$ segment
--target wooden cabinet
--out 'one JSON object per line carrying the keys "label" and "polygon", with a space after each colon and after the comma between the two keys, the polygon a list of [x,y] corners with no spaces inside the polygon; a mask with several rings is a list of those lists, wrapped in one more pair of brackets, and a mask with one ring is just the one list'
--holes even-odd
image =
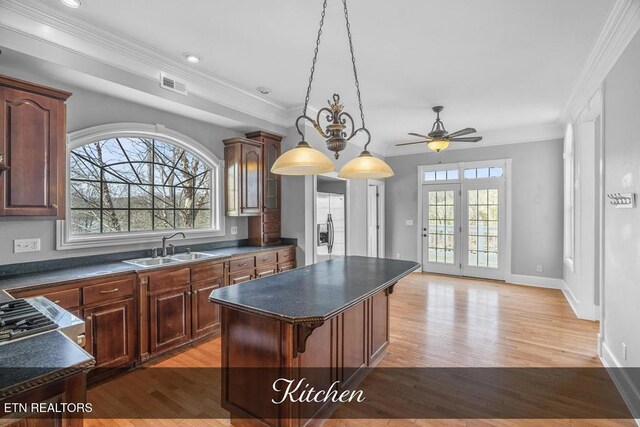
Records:
{"label": "wooden cabinet", "polygon": [[232,285],[241,283],[258,278],[265,277],[292,269],[296,267],[295,256],[295,247],[287,247],[279,250],[266,250],[257,252],[256,255],[251,256],[241,255],[236,256],[227,262],[228,273],[226,276],[226,285]]}
{"label": "wooden cabinet", "polygon": [[193,285],[194,289],[192,295],[192,334],[193,338],[197,338],[219,332],[220,328],[220,309],[218,305],[209,301],[209,297],[212,292],[222,286],[222,278]]}
{"label": "wooden cabinet", "polygon": [[0,112],[0,216],[56,216],[60,219],[64,218],[65,171],[66,111],[65,101],[71,94],[66,92],[6,77],[0,75],[0,101],[2,105]]}
{"label": "wooden cabinet", "polygon": [[192,337],[197,338],[220,332],[220,309],[218,305],[209,301],[209,297],[212,291],[222,286],[224,282],[224,264],[221,262],[207,262],[193,266],[191,270],[192,290]]}
{"label": "wooden cabinet", "polygon": [[226,176],[225,189],[226,215],[231,216],[246,216],[259,215],[262,211],[263,171],[263,162],[262,145],[254,141],[241,138],[232,138],[223,141],[225,145],[225,164]]}
{"label": "wooden cabinet", "polygon": [[154,271],[139,276],[140,298],[140,353],[143,361],[151,355],[160,354],[191,341],[191,278],[189,266],[182,268],[166,269]]}
{"label": "wooden cabinet", "polygon": [[149,308],[150,350],[152,354],[157,354],[174,348],[186,343],[191,340],[191,297],[190,284],[181,287],[152,293],[149,297]]}
{"label": "wooden cabinet", "polygon": [[133,297],[120,301],[112,302],[84,309],[85,331],[86,341],[85,350],[91,354],[96,360],[96,367],[116,367],[131,364],[135,361],[136,353],[135,349],[136,337],[135,307]]}
{"label": "wooden cabinet", "polygon": [[281,143],[282,137],[262,131],[257,131],[245,135],[248,139],[262,143],[263,174],[262,209],[260,216],[248,218],[248,239],[252,245],[263,246],[277,244],[281,242],[281,181],[280,176],[272,173],[271,169],[276,159],[280,156],[281,150]]}

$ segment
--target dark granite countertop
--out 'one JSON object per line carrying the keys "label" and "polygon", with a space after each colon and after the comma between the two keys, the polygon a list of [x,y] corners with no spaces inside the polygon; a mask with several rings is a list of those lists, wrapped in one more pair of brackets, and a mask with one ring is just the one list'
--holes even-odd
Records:
{"label": "dark granite countertop", "polygon": [[419,267],[417,262],[354,256],[347,256],[240,284],[215,290],[211,293],[210,300],[225,306],[274,318],[290,323],[324,321],[393,284]]}
{"label": "dark granite countertop", "polygon": [[[198,250],[197,252],[209,254],[211,258],[175,263],[158,267],[140,267],[120,261],[92,264],[70,268],[65,268],[27,274],[20,274],[0,279],[0,291],[31,286],[47,285],[106,276],[123,273],[149,271],[160,268],[167,268],[210,260],[223,259],[236,255],[277,249],[292,246],[288,244],[282,244],[263,247],[259,246],[247,246],[231,247],[209,250]],[[0,292],[0,302],[6,297],[6,293]]]}
{"label": "dark granite countertop", "polygon": [[51,331],[46,333],[0,345],[0,398],[15,394],[43,384],[75,373],[90,368],[94,363],[94,358],[59,331]]}

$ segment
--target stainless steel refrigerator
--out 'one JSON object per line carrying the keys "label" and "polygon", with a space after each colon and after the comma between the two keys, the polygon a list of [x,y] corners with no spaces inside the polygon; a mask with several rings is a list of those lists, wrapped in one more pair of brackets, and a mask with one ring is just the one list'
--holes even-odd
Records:
{"label": "stainless steel refrigerator", "polygon": [[345,255],[345,195],[336,193],[318,192],[316,202],[316,228],[317,232],[316,261],[319,262]]}

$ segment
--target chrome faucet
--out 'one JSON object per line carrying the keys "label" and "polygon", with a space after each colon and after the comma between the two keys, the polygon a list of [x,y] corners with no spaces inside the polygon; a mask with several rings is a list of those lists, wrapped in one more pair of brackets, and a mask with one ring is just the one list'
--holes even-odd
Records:
{"label": "chrome faucet", "polygon": [[178,235],[182,235],[182,238],[186,238],[186,235],[182,232],[177,232],[169,236],[163,236],[162,238],[162,242],[161,257],[165,257],[167,256],[167,252],[166,241]]}

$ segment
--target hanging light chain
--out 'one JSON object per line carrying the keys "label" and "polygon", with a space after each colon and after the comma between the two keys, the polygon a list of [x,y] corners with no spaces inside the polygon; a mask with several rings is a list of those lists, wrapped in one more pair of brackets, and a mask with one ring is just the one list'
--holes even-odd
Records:
{"label": "hanging light chain", "polygon": [[323,5],[315,47],[311,70],[310,73],[309,81],[304,104],[303,113],[306,117],[309,102],[312,85],[319,48],[325,16],[327,5],[327,0],[324,0]]}
{"label": "hanging light chain", "polygon": [[360,89],[356,65],[351,31],[349,19],[348,17],[347,0],[343,0],[344,13],[349,44],[352,62],[354,76],[357,95],[359,106],[360,113],[362,124],[362,128],[366,128]]}

